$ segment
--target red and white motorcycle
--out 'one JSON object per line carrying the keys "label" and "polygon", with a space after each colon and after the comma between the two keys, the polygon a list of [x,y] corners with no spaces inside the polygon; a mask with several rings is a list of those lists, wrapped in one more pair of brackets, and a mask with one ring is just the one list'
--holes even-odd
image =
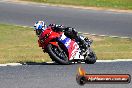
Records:
{"label": "red and white motorcycle", "polygon": [[79,47],[78,43],[73,39],[71,39],[66,36],[65,36],[63,32],[54,32],[51,28],[47,28],[39,37],[38,44],[39,42],[39,47],[42,47],[43,51],[49,54],[50,58],[57,63],[62,64],[70,64],[72,62],[84,62],[89,64],[93,64],[95,63],[97,58],[96,55],[90,47],[91,43],[87,43],[89,44],[88,50],[86,50],[85,54],[81,55],[80,52],[81,54],[81,49]]}

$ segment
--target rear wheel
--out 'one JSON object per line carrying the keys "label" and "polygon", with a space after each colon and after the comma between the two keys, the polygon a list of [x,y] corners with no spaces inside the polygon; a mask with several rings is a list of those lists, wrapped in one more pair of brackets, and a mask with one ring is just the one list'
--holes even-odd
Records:
{"label": "rear wheel", "polygon": [[48,44],[47,49],[47,51],[52,60],[60,64],[69,64],[68,56],[67,56],[66,52],[65,52],[61,49],[62,48],[58,46],[58,47],[51,44]]}

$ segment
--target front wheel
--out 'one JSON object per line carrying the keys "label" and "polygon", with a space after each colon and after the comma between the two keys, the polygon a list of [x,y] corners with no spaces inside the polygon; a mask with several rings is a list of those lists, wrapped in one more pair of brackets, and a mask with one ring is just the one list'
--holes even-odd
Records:
{"label": "front wheel", "polygon": [[69,62],[66,52],[63,51],[63,49],[60,49],[62,48],[58,46],[58,47],[51,44],[48,44],[47,47],[47,52],[53,61],[54,61],[59,64],[69,64]]}
{"label": "front wheel", "polygon": [[97,58],[96,54],[92,51],[92,52],[89,53],[85,58],[85,63],[90,64],[94,64],[96,62]]}

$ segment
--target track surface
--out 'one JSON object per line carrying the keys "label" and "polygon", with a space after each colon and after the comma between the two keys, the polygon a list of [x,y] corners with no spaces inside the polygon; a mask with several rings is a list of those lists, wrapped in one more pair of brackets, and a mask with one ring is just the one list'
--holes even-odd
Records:
{"label": "track surface", "polygon": [[121,13],[106,11],[87,10],[70,8],[66,8],[53,6],[44,5],[36,4],[15,4],[7,3],[6,0],[2,0],[0,3],[0,22],[5,23],[9,23],[22,25],[33,26],[34,22],[38,21],[39,20],[44,20],[48,23],[46,24],[52,23],[63,24],[67,26],[71,26],[82,32],[87,32],[95,34],[110,35],[117,36],[132,37],[132,13]]}
{"label": "track surface", "polygon": [[[0,87],[3,88],[82,88],[81,86],[76,83],[76,75],[78,67],[81,66],[85,69],[87,73],[92,74],[102,73],[113,74],[119,74],[123,73],[124,74],[128,74],[132,75],[132,71],[131,66],[132,68],[132,62],[106,62],[104,63],[98,62],[93,65],[83,64],[82,65],[78,64],[70,65],[55,65],[49,64],[37,65],[29,65],[10,67],[11,66],[4,67],[0,67]],[[84,88],[132,88],[132,83],[128,84],[87,84],[82,87]]]}

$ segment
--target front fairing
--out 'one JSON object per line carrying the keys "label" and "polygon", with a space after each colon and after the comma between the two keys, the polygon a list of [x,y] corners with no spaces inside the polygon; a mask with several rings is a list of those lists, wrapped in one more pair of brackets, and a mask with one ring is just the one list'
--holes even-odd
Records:
{"label": "front fairing", "polygon": [[40,35],[39,38],[39,40],[43,39],[46,35],[47,34],[48,34],[53,31],[52,30],[51,28],[48,28],[44,30],[43,31]]}
{"label": "front fairing", "polygon": [[57,39],[56,38],[60,37],[60,33],[54,32],[51,28],[50,26],[49,28],[48,28],[42,32],[40,36],[39,37],[39,42],[41,42],[41,46],[44,50],[46,48],[50,41],[51,42],[53,40]]}

